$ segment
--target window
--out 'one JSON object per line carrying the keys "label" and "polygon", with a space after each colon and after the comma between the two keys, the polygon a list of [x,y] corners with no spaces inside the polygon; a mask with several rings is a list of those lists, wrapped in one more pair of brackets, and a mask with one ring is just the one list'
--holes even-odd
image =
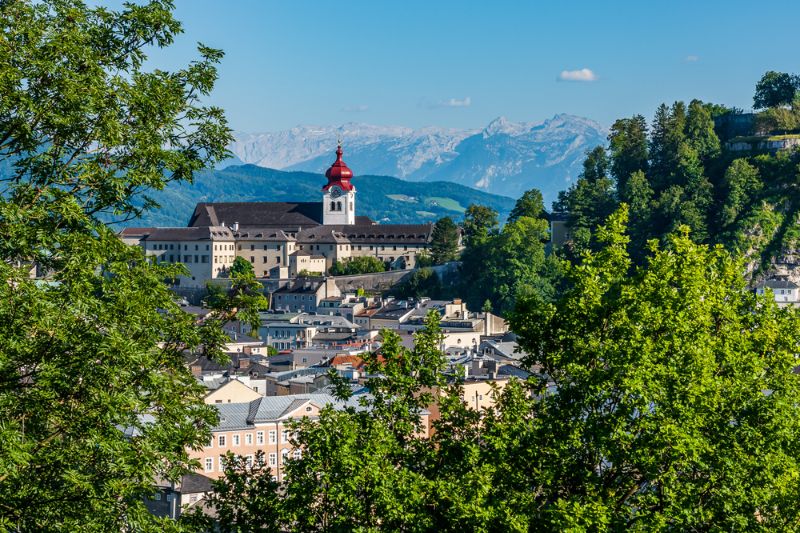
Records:
{"label": "window", "polygon": [[220,454],[219,459],[218,466],[219,472],[224,472],[224,466],[225,456],[221,455]]}
{"label": "window", "polygon": [[254,256],[250,256],[250,262],[253,263],[254,263]]}
{"label": "window", "polygon": [[248,467],[252,467],[254,463],[254,457],[252,454],[248,454],[245,458],[246,460],[246,464]]}
{"label": "window", "polygon": [[287,430],[283,430],[281,434],[281,442],[283,443],[287,443],[289,440],[289,431]]}
{"label": "window", "polygon": [[161,492],[159,491],[157,491],[154,495],[153,499],[156,501],[161,501]]}
{"label": "window", "polygon": [[205,460],[205,472],[209,472],[213,471],[213,457],[207,457]]}
{"label": "window", "polygon": [[300,449],[298,448],[299,449],[295,449],[293,453],[293,458],[295,459],[299,459],[302,457],[302,453]]}
{"label": "window", "polygon": [[285,448],[281,450],[281,460],[284,465],[289,455],[289,450],[286,448]]}
{"label": "window", "polygon": [[240,444],[240,435],[238,434],[236,434],[232,436],[232,445],[235,446],[239,446]]}
{"label": "window", "polygon": [[219,435],[218,438],[218,446],[221,447],[225,447],[226,443],[226,436],[224,435]]}
{"label": "window", "polygon": [[266,256],[265,256],[261,259],[263,259],[263,263],[265,263],[265,265],[268,261],[268,257]]}
{"label": "window", "polygon": [[260,431],[256,433],[256,441],[257,445],[263,445],[264,443],[264,432],[262,431]]}
{"label": "window", "polygon": [[277,466],[277,454],[273,452],[269,454],[268,465],[272,467]]}
{"label": "window", "polygon": [[277,432],[274,430],[270,430],[269,433],[269,444],[273,444],[277,443]]}
{"label": "window", "polygon": [[332,200],[330,208],[331,211],[335,211],[336,209],[335,201],[334,203]]}

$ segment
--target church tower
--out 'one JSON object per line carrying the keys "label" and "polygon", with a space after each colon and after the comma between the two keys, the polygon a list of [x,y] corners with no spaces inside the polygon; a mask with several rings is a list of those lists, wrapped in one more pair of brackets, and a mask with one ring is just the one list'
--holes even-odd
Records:
{"label": "church tower", "polygon": [[355,225],[355,196],[356,190],[350,181],[353,174],[342,159],[343,152],[340,141],[336,151],[337,159],[326,172],[327,184],[322,188],[323,194],[323,225]]}

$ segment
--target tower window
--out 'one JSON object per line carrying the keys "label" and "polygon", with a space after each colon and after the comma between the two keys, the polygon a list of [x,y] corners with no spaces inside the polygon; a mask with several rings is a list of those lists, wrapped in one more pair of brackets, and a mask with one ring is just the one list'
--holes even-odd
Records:
{"label": "tower window", "polygon": [[336,203],[332,201],[331,204],[330,209],[331,211],[335,211],[336,209]]}
{"label": "tower window", "polygon": [[342,204],[341,202],[337,202],[337,209],[338,211],[342,211]]}

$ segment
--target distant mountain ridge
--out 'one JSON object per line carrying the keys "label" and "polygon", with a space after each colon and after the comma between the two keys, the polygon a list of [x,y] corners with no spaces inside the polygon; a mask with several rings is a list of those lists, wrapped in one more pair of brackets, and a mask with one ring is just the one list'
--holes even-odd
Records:
{"label": "distant mountain ridge", "polygon": [[[197,174],[193,183],[173,183],[161,191],[151,192],[151,196],[161,205],[161,209],[146,212],[142,218],[126,222],[123,226],[185,226],[198,202],[235,202],[264,201],[285,202],[322,201],[322,186],[327,182],[323,175],[297,171],[287,172],[250,165],[228,167],[222,170],[204,171]],[[514,206],[515,200],[447,182],[411,182],[388,176],[357,176],[352,180],[357,189],[356,214],[367,216],[378,222],[389,223],[418,223],[434,221],[446,215],[460,221],[466,208],[472,203],[490,206],[504,219]]]}
{"label": "distant mountain ridge", "polygon": [[563,114],[541,122],[512,122],[503,117],[494,120],[483,129],[465,130],[431,127],[416,130],[400,126],[377,126],[350,122],[341,126],[301,126],[278,132],[249,134],[235,132],[235,140],[229,147],[234,156],[227,164],[242,162],[268,168],[323,173],[332,161],[332,153],[338,139],[344,142],[345,159],[356,175],[389,175],[413,181],[450,181],[489,192],[514,197],[533,187],[539,188],[550,202],[578,176],[586,150],[605,144],[608,130],[591,119]]}

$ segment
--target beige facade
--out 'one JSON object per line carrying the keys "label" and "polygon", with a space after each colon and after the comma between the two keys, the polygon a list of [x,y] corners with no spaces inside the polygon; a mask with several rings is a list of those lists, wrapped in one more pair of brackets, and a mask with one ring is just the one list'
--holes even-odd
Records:
{"label": "beige facade", "polygon": [[207,404],[234,403],[240,403],[249,402],[257,399],[262,396],[257,392],[240,381],[232,379],[219,388],[207,394],[203,401]]}
{"label": "beige facade", "polygon": [[[181,263],[189,270],[189,274],[176,281],[179,286],[201,287],[209,280],[224,276],[235,259],[235,243],[233,234],[228,228],[211,226],[203,228],[156,228],[139,237],[138,243],[144,250],[146,255],[158,262],[167,263]],[[127,230],[122,232],[122,237],[125,242],[131,242],[136,238],[130,233],[126,234]]]}
{"label": "beige facade", "polygon": [[321,275],[325,273],[328,267],[326,257],[319,255],[311,255],[310,253],[302,251],[298,251],[289,256],[289,276],[293,278],[304,272]]}
{"label": "beige facade", "polygon": [[252,264],[256,277],[269,277],[270,271],[276,267],[284,267],[289,265],[289,258],[297,249],[295,239],[285,232],[280,230],[246,229],[236,227],[234,234],[236,241],[236,256],[241,257]]}

